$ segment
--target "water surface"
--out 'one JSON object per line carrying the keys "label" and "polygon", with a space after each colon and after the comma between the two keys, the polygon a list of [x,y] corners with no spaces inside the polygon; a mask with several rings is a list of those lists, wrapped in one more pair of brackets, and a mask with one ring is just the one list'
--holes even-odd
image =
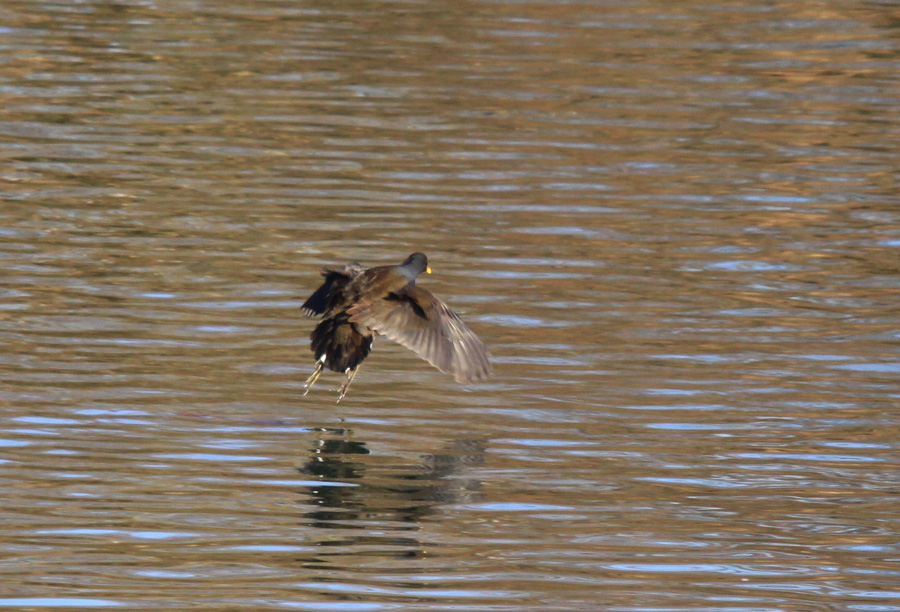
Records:
{"label": "water surface", "polygon": [[[896,181],[900,63],[895,9],[876,2],[470,2],[87,1],[79,3],[9,0],[0,27],[0,406],[0,606],[17,608],[274,609],[362,611],[899,611],[898,458],[900,210]],[[462,387],[401,348],[379,341],[343,403],[335,405],[339,375],[329,374],[304,398],[301,385],[314,364],[300,307],[327,262],[397,263],[415,249],[428,252],[435,273],[420,282],[446,299],[491,347],[497,376],[489,382]]]}

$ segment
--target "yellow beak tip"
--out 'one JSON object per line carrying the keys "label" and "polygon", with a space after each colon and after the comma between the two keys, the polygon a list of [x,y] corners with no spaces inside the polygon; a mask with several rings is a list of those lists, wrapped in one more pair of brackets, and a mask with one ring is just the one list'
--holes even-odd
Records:
{"label": "yellow beak tip", "polygon": [[426,270],[425,270],[427,274],[431,274],[432,272],[432,270],[430,266],[426,266]]}

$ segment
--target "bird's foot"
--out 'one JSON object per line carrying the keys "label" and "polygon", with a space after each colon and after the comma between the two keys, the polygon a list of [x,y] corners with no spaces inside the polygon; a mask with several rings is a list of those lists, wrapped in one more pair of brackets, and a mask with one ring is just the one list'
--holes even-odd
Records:
{"label": "bird's foot", "polygon": [[347,392],[351,383],[353,380],[360,366],[358,366],[352,370],[348,368],[346,371],[347,376],[339,391],[339,396],[336,403],[338,403],[343,399]]}
{"label": "bird's foot", "polygon": [[304,391],[303,396],[306,396],[313,385],[317,380],[323,371],[324,361],[319,361],[314,371],[309,377],[304,384]]}

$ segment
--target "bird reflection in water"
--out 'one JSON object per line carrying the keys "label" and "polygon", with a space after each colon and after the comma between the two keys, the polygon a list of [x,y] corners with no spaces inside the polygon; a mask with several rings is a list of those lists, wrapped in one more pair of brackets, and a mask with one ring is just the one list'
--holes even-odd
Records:
{"label": "bird reflection in water", "polygon": [[[310,509],[303,514],[303,525],[326,530],[312,537],[319,540],[315,545],[325,548],[309,558],[297,559],[309,568],[341,566],[345,556],[360,557],[417,558],[441,545],[421,540],[423,532],[419,523],[426,517],[440,513],[445,504],[474,503],[482,498],[481,481],[463,476],[467,470],[484,463],[485,440],[452,440],[437,454],[419,454],[414,462],[400,456],[380,457],[372,453],[365,442],[354,439],[351,430],[329,429],[321,430],[308,459],[298,470],[301,474],[322,478],[323,484],[309,486],[304,492],[303,505]],[[343,538],[335,530],[344,530]]]}

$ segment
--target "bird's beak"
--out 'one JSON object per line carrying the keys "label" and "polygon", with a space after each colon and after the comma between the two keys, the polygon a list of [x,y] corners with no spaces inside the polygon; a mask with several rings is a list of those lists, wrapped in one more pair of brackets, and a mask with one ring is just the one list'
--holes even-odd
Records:
{"label": "bird's beak", "polygon": [[431,274],[432,272],[432,270],[430,266],[426,266],[426,268],[425,270],[427,274]]}

